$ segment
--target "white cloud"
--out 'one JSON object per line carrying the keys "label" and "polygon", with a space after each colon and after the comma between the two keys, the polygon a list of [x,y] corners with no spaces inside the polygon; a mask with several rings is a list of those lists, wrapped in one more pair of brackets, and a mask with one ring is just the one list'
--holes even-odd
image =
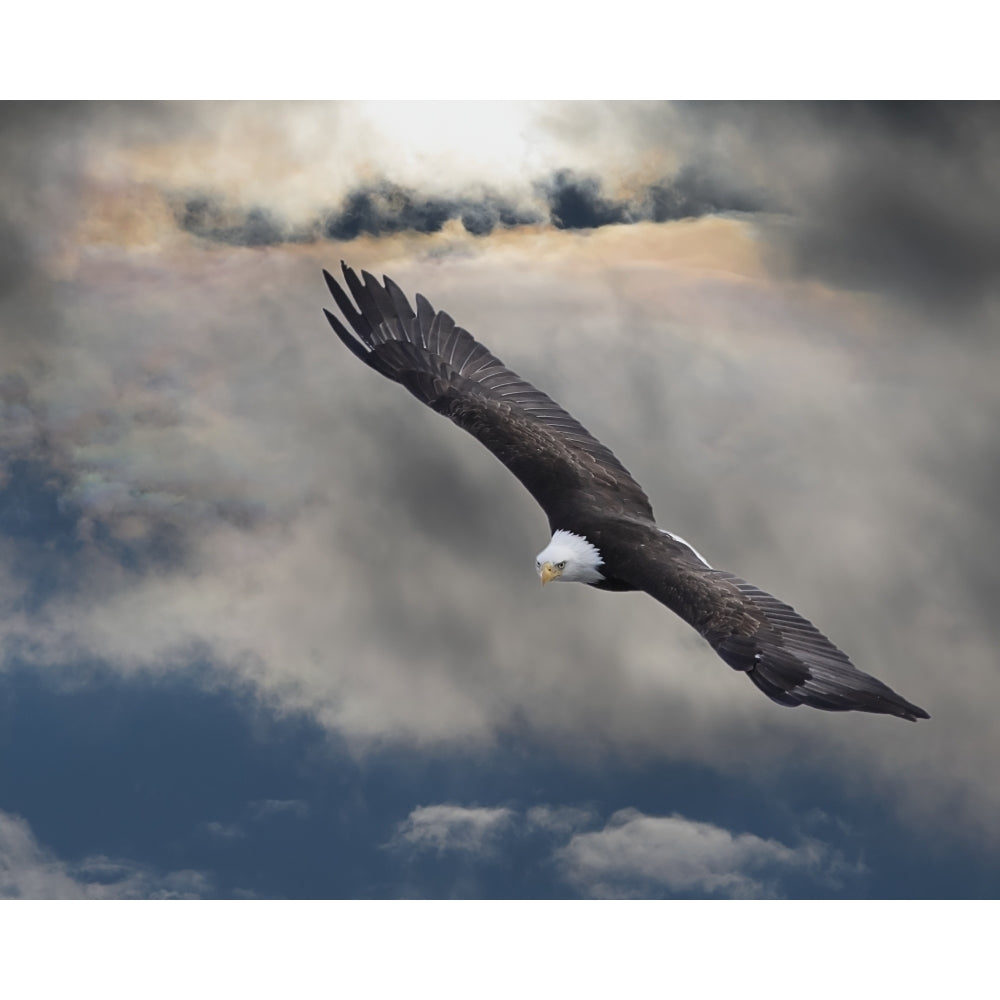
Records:
{"label": "white cloud", "polygon": [[795,846],[675,815],[654,817],[629,808],[613,814],[601,830],[584,831],[599,819],[592,809],[542,804],[523,810],[443,804],[417,807],[398,828],[389,846],[416,851],[459,852],[488,862],[502,854],[510,840],[543,832],[559,843],[548,860],[575,890],[586,896],[647,898],[668,895],[720,896],[738,898],[768,898],[782,895],[782,882],[791,874],[807,877],[812,884],[838,887],[844,877],[865,871],[863,865],[846,863],[841,854],[816,838],[804,838]]}
{"label": "white cloud", "polygon": [[19,816],[0,811],[0,899],[146,899],[199,898],[213,894],[211,882],[203,873],[191,870],[161,873],[135,862],[93,855],[78,862],[68,862],[58,858],[36,839],[28,823]]}
{"label": "white cloud", "polygon": [[597,818],[593,810],[567,806],[540,805],[529,808],[525,814],[525,820],[529,828],[543,830],[553,834],[566,834],[592,823]]}
{"label": "white cloud", "polygon": [[601,896],[643,896],[651,894],[710,894],[737,898],[778,896],[781,875],[791,872],[803,872],[824,881],[848,870],[841,858],[817,841],[809,840],[795,847],[747,833],[735,834],[723,828],[677,815],[663,817],[649,816],[631,808],[615,813],[601,831],[575,834],[557,855],[568,880],[586,894]]}
{"label": "white cloud", "polygon": [[498,836],[512,821],[514,814],[509,808],[467,807],[449,804],[416,807],[398,828],[390,846],[405,845],[417,850],[432,850],[437,852],[454,851],[470,853],[487,853],[491,851]]}

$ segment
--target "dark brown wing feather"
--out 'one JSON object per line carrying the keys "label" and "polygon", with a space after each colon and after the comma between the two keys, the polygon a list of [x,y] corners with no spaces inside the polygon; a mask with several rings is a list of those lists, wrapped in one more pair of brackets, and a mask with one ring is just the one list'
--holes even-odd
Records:
{"label": "dark brown wing feather", "polygon": [[417,294],[415,311],[394,281],[384,277],[384,286],[365,271],[360,280],[353,270],[342,263],[343,276],[350,296],[328,272],[323,272],[333,297],[353,333],[332,312],[324,311],[333,329],[349,349],[370,367],[407,388],[416,397],[475,436],[521,481],[545,511],[553,528],[567,526],[567,519],[583,505],[591,505],[605,513],[653,519],[647,496],[616,457],[554,401],[515,374],[443,312],[436,312],[425,298]]}
{"label": "dark brown wing feather", "polygon": [[619,575],[669,607],[694,627],[729,666],[744,673],[770,699],[785,706],[805,705],[829,711],[859,711],[894,715],[911,721],[929,717],[927,712],[903,698],[882,682],[854,667],[847,655],[790,606],[732,574],[709,568],[670,536],[650,533],[644,545],[634,547]]}

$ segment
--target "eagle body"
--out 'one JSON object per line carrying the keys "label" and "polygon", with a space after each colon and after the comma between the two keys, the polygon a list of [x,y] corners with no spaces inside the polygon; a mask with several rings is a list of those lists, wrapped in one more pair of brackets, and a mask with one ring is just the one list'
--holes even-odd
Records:
{"label": "eagle body", "polygon": [[730,667],[745,674],[769,699],[786,706],[806,705],[829,711],[853,710],[892,715],[912,721],[930,716],[880,681],[855,667],[841,650],[788,605],[730,573],[711,567],[691,545],[656,524],[649,498],[615,455],[555,402],[505,366],[446,313],[437,311],[418,293],[414,306],[389,277],[380,284],[372,275],[341,265],[346,290],[325,270],[327,285],[346,322],[324,309],[331,327],[356,357],[477,438],[520,480],[546,513],[553,535],[535,564],[543,583],[552,579],[575,580],[609,591],[644,590],[694,628]]}

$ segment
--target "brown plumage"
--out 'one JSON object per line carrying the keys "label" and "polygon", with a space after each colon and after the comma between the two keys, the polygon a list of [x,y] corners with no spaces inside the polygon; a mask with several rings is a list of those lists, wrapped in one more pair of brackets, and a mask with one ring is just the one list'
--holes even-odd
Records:
{"label": "brown plumage", "polygon": [[731,574],[711,568],[689,545],[656,526],[648,497],[616,457],[554,401],[512,372],[444,312],[436,312],[422,295],[416,295],[416,310],[389,277],[381,284],[365,271],[360,280],[351,268],[341,264],[349,295],[327,271],[323,272],[331,292],[353,333],[331,311],[323,310],[338,337],[365,364],[407,388],[414,396],[476,437],[522,482],[546,513],[552,532],[569,532],[589,541],[600,553],[591,585],[608,590],[644,590],[698,630],[727,664],[744,674],[773,701],[788,706],[803,704],[830,711],[854,710],[894,715],[911,721],[930,716],[875,678],[855,668],[846,655],[788,605]]}

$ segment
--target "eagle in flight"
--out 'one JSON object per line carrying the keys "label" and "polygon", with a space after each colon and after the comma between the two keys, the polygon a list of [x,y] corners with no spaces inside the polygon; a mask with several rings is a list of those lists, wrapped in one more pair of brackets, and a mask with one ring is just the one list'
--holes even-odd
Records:
{"label": "eagle in flight", "polygon": [[784,706],[806,705],[829,711],[859,711],[892,715],[911,721],[930,716],[877,679],[856,668],[845,654],[790,606],[729,572],[713,568],[688,542],[657,525],[647,495],[612,452],[548,396],[514,373],[444,312],[435,311],[426,298],[417,293],[414,309],[400,288],[386,276],[381,284],[368,272],[358,275],[342,262],[346,291],[327,271],[323,272],[334,299],[349,327],[328,310],[323,310],[337,335],[355,356],[473,435],[519,479],[546,513],[553,536],[536,560],[536,570],[543,584],[553,580],[575,581],[610,591],[643,590],[673,611],[698,632],[730,667],[745,674],[767,697]]}

